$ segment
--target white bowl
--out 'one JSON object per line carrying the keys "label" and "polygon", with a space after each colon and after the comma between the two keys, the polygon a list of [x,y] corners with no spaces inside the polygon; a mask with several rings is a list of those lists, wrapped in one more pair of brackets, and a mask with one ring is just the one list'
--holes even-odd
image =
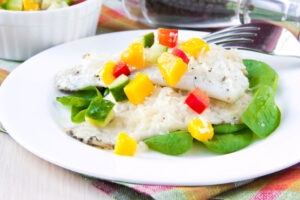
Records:
{"label": "white bowl", "polygon": [[55,45],[81,38],[93,35],[96,33],[97,26],[101,8],[102,0],[88,0],[73,6],[54,10],[36,11],[16,11],[0,10],[0,58],[12,60],[24,60],[38,53],[39,52]]}

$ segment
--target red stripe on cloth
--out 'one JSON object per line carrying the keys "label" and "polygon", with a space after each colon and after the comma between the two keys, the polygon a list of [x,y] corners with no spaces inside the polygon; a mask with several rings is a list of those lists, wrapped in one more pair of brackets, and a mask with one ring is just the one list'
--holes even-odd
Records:
{"label": "red stripe on cloth", "polygon": [[133,189],[137,191],[145,194],[150,195],[160,192],[161,192],[175,188],[171,186],[160,186],[144,185],[139,185],[132,188]]}
{"label": "red stripe on cloth", "polygon": [[265,200],[263,199],[269,200],[273,200],[277,198],[284,190],[288,189],[290,185],[299,179],[300,179],[300,168],[296,167],[292,167],[281,174],[277,177],[275,178],[261,189],[255,196],[250,199],[253,200]]}
{"label": "red stripe on cloth", "polygon": [[2,83],[9,73],[8,71],[1,69],[0,70],[0,85]]}
{"label": "red stripe on cloth", "polygon": [[102,7],[101,14],[99,20],[99,24],[103,24],[111,20],[116,20],[118,18],[123,18],[125,17],[116,11],[104,5]]}
{"label": "red stripe on cloth", "polygon": [[121,188],[121,186],[117,184],[110,182],[106,181],[96,180],[96,181],[92,183],[95,187],[108,194],[110,194],[117,190]]}
{"label": "red stripe on cloth", "polygon": [[109,30],[109,32],[127,30],[144,29],[148,29],[150,28],[149,26],[144,24],[130,19],[125,16],[124,16],[115,10],[112,9],[106,6],[103,6],[102,8],[101,15],[98,22],[98,28],[105,30]]}
{"label": "red stripe on cloth", "polygon": [[8,71],[1,69],[0,70],[0,74],[3,74],[8,75],[10,73]]}

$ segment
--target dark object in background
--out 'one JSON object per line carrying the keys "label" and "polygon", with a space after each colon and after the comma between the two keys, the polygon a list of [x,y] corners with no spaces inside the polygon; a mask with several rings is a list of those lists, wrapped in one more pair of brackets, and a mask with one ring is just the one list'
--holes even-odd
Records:
{"label": "dark object in background", "polygon": [[144,3],[145,13],[146,11],[149,20],[159,24],[177,23],[187,23],[189,24],[203,22],[214,22],[214,19],[217,23],[221,18],[225,21],[231,21],[236,15],[236,6],[228,0],[145,0]]}

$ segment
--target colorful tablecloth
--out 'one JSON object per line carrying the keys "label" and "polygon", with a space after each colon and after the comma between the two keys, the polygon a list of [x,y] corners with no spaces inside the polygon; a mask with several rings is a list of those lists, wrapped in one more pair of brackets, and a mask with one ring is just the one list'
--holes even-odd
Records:
{"label": "colorful tablecloth", "polygon": [[[97,188],[110,195],[114,198],[120,200],[141,200],[146,199],[169,200],[200,200],[204,199],[247,200],[284,200],[288,199],[295,200],[300,199],[300,162],[299,164],[282,171],[254,180],[250,180],[237,183],[233,183],[221,185],[208,186],[188,187],[165,186],[153,185],[141,185],[116,182],[111,182],[82,176]],[[112,0],[106,1],[106,5],[102,9],[102,13],[99,22],[99,27],[97,33],[118,31],[125,30],[149,28],[149,26],[130,20],[124,16],[124,12],[121,7],[121,2]],[[2,60],[0,60],[0,84],[11,71],[21,63]],[[0,127],[0,131],[5,132],[6,131]]]}

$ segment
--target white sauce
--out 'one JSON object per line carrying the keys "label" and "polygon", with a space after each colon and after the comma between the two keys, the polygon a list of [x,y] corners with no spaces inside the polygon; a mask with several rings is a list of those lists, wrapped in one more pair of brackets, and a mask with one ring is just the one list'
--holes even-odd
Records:
{"label": "white sauce", "polygon": [[210,132],[208,125],[207,120],[202,118],[201,120],[202,120],[204,127],[204,128],[199,127],[198,130],[201,134],[203,134],[207,132]]}

